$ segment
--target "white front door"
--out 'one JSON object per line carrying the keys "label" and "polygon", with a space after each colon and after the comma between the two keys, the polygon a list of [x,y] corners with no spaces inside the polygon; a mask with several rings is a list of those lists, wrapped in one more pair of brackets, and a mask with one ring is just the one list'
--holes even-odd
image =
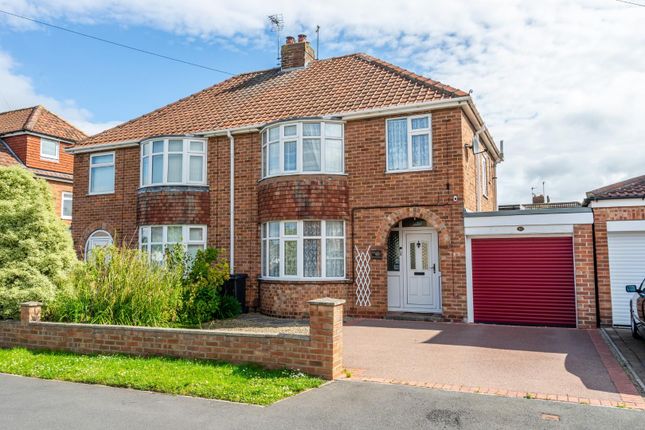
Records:
{"label": "white front door", "polygon": [[437,263],[434,243],[433,242],[434,235],[430,233],[414,233],[410,232],[405,234],[405,245],[404,249],[406,266],[403,274],[405,282],[404,291],[404,308],[411,311],[428,312],[436,312],[440,311],[439,288],[437,278]]}

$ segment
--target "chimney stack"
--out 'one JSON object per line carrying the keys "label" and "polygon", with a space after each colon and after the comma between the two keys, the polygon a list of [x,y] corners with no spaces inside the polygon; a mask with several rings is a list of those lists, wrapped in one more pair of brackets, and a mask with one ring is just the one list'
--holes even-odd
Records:
{"label": "chimney stack", "polygon": [[299,34],[297,42],[293,36],[286,37],[286,42],[281,49],[281,67],[284,71],[286,69],[306,67],[309,63],[315,60],[315,51],[307,40],[307,36],[304,34]]}

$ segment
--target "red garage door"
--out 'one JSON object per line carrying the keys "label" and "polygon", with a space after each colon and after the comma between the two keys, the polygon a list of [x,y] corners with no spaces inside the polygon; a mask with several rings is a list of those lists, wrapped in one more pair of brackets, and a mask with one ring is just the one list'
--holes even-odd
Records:
{"label": "red garage door", "polygon": [[573,254],[571,237],[547,237],[543,238],[510,238],[472,239],[472,264],[474,321],[488,323],[564,326],[575,327],[576,321]]}

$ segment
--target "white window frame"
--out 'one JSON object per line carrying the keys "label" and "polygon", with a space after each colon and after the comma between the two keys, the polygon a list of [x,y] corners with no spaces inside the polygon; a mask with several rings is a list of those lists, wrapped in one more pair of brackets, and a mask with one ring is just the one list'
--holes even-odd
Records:
{"label": "white window frame", "polygon": [[71,215],[67,216],[64,215],[65,201],[69,201],[71,205],[73,201],[73,196],[72,192],[68,192],[64,191],[61,194],[61,218],[65,220],[71,220],[72,216]]}
{"label": "white window frame", "polygon": [[489,174],[488,169],[488,156],[483,152],[480,156],[480,172],[481,190],[483,197],[488,197]]}
{"label": "white window frame", "polygon": [[[386,164],[386,173],[397,173],[423,171],[427,171],[432,170],[433,166],[432,114],[428,113],[426,114],[388,118],[385,120],[386,124],[385,136],[386,144],[385,150]],[[388,139],[389,133],[389,127],[390,121],[401,120],[406,118],[407,122],[407,160],[408,166],[404,169],[390,169],[389,156],[389,143]],[[413,160],[412,157],[412,136],[416,135],[428,135],[428,144],[429,164],[425,166],[412,167]],[[412,130],[412,121],[415,119],[425,118],[428,117],[428,128]]]}
{"label": "white window frame", "polygon": [[84,254],[84,258],[87,262],[89,256],[88,252],[92,249],[97,246],[92,246],[96,240],[96,242],[102,242],[104,243],[98,246],[109,246],[113,244],[113,239],[109,232],[102,230],[96,230],[90,235],[86,241],[85,245]]}
{"label": "white window frame", "polygon": [[[165,253],[169,245],[181,244],[186,251],[189,245],[195,245],[202,246],[202,250],[207,248],[207,225],[195,225],[167,224],[163,225],[145,225],[139,227],[139,249],[144,251],[148,254],[149,258],[152,258],[151,249],[152,245],[162,245],[162,252]],[[182,227],[182,242],[168,242],[168,227]],[[162,228],[162,242],[152,242],[151,229],[155,227],[159,227]],[[190,240],[190,229],[198,229],[198,228],[202,230],[202,240]],[[148,243],[144,244],[143,242],[144,232],[147,230]]]}
{"label": "white window frame", "polygon": [[[346,223],[342,220],[282,220],[278,221],[269,221],[261,225],[261,279],[272,280],[320,281],[334,281],[345,280],[347,272],[346,251]],[[317,277],[304,277],[304,239],[312,239],[320,239],[321,243],[321,276]],[[327,259],[326,246],[327,239],[343,239],[343,275],[338,277],[326,277],[326,263]],[[284,254],[285,250],[284,241],[297,241],[297,275],[285,275],[285,259]],[[268,272],[269,268],[269,264],[268,260],[269,254],[269,240],[279,240],[279,276],[269,276]],[[304,221],[315,221],[321,223],[321,236],[304,236]],[[328,236],[326,233],[326,221],[333,222],[341,222],[343,226],[343,236]],[[297,223],[297,235],[284,235],[284,223]],[[268,237],[269,227],[271,223],[279,223],[279,236],[275,237]]]}
{"label": "white window frame", "polygon": [[[345,175],[344,126],[344,122],[329,120],[324,121],[316,120],[301,120],[272,124],[264,128],[260,133],[261,145],[261,159],[262,163],[261,176],[262,179],[273,177],[290,175],[313,174]],[[312,171],[303,171],[304,162],[303,139],[310,139],[320,139],[320,170]],[[341,166],[340,171],[328,171],[326,164],[326,143],[328,140],[333,141],[339,141],[341,145]],[[284,160],[284,143],[296,141],[296,170],[285,171]],[[279,147],[279,165],[277,173],[269,174],[269,144],[277,143]],[[304,136],[303,129],[303,124],[320,124],[320,136]],[[341,126],[341,136],[326,136],[326,124],[336,124]],[[278,140],[269,141],[269,130],[276,128],[279,128],[279,135]],[[295,136],[284,136],[284,127],[295,126],[297,131]]]}
{"label": "white window frame", "polygon": [[[60,157],[60,142],[50,139],[44,138],[40,138],[40,158],[44,160],[58,162]],[[44,143],[50,143],[54,144],[56,154],[54,155],[44,153],[43,150]]]}
{"label": "white window frame", "polygon": [[[189,137],[169,136],[150,139],[141,142],[140,149],[140,188],[159,186],[178,185],[207,186],[207,139]],[[163,141],[163,148],[162,155],[163,159],[162,168],[162,181],[157,183],[152,183],[152,153],[153,143]],[[175,182],[168,181],[168,159],[169,154],[182,154],[182,180]],[[191,156],[198,156],[202,157],[202,181],[190,181],[190,160]],[[169,141],[176,141],[182,141],[182,152],[169,152]],[[200,142],[203,146],[203,152],[193,151],[190,150],[191,142]],[[143,164],[144,158],[148,158],[148,170],[144,173]],[[144,148],[148,146],[148,154],[144,156]],[[147,184],[144,184],[144,174],[147,174]]]}
{"label": "white window frame", "polygon": [[[113,194],[115,191],[115,177],[116,169],[115,165],[116,157],[115,152],[110,152],[94,153],[90,155],[89,163],[88,188],[88,195],[94,195]],[[92,192],[92,173],[94,167],[110,167],[111,165],[112,169],[112,191],[96,192]],[[96,157],[104,156],[106,155],[112,155],[112,162],[108,163],[92,164],[92,160]]]}

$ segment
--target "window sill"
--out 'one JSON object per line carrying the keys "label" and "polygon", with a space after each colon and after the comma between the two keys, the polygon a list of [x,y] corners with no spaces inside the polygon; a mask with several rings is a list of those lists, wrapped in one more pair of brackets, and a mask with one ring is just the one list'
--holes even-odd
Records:
{"label": "window sill", "polygon": [[429,168],[410,169],[402,170],[387,170],[386,169],[385,174],[390,174],[411,173],[424,172],[433,171],[432,167],[427,167]]}
{"label": "window sill", "polygon": [[95,196],[104,195],[115,194],[115,191],[110,191],[108,192],[104,192],[88,193],[85,195],[90,196]]}
{"label": "window sill", "polygon": [[272,179],[285,177],[302,176],[348,176],[348,173],[318,172],[292,172],[288,173],[284,173],[275,175],[267,176],[258,180],[258,184],[263,181]]}
{"label": "window sill", "polygon": [[41,155],[40,158],[41,161],[45,161],[49,162],[58,163],[60,162],[59,158],[47,157]]}
{"label": "window sill", "polygon": [[280,278],[258,277],[257,279],[262,282],[271,283],[287,284],[290,283],[302,284],[313,283],[352,283],[353,281],[347,278],[284,278]]}
{"label": "window sill", "polygon": [[72,219],[72,217],[68,217],[62,216],[61,217],[62,220],[67,220],[71,221]]}
{"label": "window sill", "polygon": [[175,184],[173,185],[154,185],[142,186],[136,191],[140,194],[146,193],[161,192],[209,192],[209,185],[189,185]]}

